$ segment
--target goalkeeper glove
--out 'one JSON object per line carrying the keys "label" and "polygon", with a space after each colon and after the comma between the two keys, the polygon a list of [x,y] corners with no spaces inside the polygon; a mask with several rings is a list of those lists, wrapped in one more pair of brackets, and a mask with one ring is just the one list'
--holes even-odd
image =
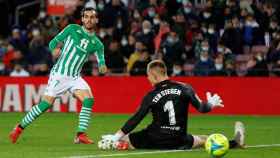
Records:
{"label": "goalkeeper glove", "polygon": [[214,94],[213,97],[210,92],[208,92],[206,93],[207,101],[211,106],[212,108],[219,107],[224,107],[224,104],[223,106],[222,101],[219,95],[218,94]]}
{"label": "goalkeeper glove", "polygon": [[109,140],[115,142],[120,140],[123,136],[123,134],[119,132],[117,132],[117,133],[113,135],[114,134],[103,135],[101,138],[104,140]]}

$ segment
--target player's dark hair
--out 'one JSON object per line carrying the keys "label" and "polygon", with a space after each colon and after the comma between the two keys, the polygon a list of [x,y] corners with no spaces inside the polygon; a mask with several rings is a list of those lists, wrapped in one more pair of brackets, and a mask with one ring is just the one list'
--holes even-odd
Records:
{"label": "player's dark hair", "polygon": [[95,9],[92,7],[86,7],[82,9],[81,12],[81,17],[83,17],[86,10],[87,11],[95,11],[93,12],[97,13]]}
{"label": "player's dark hair", "polygon": [[148,64],[147,69],[148,71],[152,69],[156,69],[158,73],[164,76],[167,75],[167,68],[165,64],[162,60],[154,60],[152,61]]}

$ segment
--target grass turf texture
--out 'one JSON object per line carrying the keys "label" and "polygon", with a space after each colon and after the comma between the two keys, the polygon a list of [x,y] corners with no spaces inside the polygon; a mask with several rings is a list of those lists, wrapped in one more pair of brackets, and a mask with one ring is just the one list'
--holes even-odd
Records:
{"label": "grass turf texture", "polygon": [[[0,158],[59,158],[75,156],[81,156],[81,158],[86,155],[89,157],[103,157],[100,155],[121,154],[126,154],[138,152],[151,152],[151,150],[117,151],[102,151],[97,148],[97,142],[103,134],[113,133],[122,126],[124,122],[128,119],[129,115],[101,114],[95,114],[90,124],[88,135],[95,140],[95,144],[89,145],[73,144],[73,140],[78,122],[78,114],[74,113],[48,113],[43,115],[24,131],[17,144],[11,144],[8,139],[8,135],[10,131],[14,126],[24,115],[23,113],[0,113]],[[280,116],[222,116],[200,115],[193,115],[189,117],[189,132],[193,134],[202,134],[223,133],[230,139],[232,138],[234,122],[238,120],[242,121],[245,123],[247,135],[246,142],[248,145],[271,144],[280,144],[280,139],[279,134],[280,128],[279,124]],[[279,157],[280,151],[280,147],[250,148],[243,150],[238,149],[229,151],[225,158],[253,158]],[[181,158],[205,158],[210,157],[205,150],[197,150],[199,151],[149,154],[111,156],[113,157],[138,158],[144,157],[155,158],[168,158],[172,157]],[[138,129],[145,127],[150,121],[151,117],[147,117],[137,128]]]}

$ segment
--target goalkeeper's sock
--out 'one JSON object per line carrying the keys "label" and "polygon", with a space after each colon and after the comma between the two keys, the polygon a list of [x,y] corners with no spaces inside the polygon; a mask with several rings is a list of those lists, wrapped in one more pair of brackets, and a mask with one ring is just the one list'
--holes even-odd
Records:
{"label": "goalkeeper's sock", "polygon": [[78,133],[82,133],[86,131],[88,127],[89,122],[91,117],[92,108],[94,101],[94,99],[92,98],[85,98],[83,102],[82,108],[79,115],[79,122],[78,129]]}
{"label": "goalkeeper's sock", "polygon": [[20,124],[20,127],[25,128],[29,125],[37,118],[43,113],[51,107],[51,103],[50,105],[49,103],[45,101],[41,101],[38,105],[33,106],[31,109],[25,116],[22,120]]}

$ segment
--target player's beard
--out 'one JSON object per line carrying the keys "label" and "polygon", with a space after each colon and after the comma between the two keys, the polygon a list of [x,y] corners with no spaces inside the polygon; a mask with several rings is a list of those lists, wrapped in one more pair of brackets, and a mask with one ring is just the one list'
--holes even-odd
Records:
{"label": "player's beard", "polygon": [[96,26],[96,24],[90,23],[86,23],[85,25],[84,23],[84,27],[90,32],[93,32],[95,30]]}

